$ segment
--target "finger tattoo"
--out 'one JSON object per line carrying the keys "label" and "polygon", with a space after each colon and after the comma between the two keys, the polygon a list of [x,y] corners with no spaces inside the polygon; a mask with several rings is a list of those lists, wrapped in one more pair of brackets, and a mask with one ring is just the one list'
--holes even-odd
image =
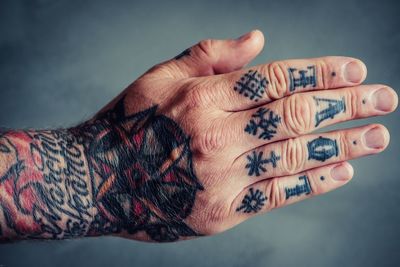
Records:
{"label": "finger tattoo", "polygon": [[299,184],[297,184],[293,187],[286,187],[285,189],[286,199],[288,199],[291,197],[295,196],[299,196],[303,194],[307,195],[311,193],[312,191],[310,183],[308,177],[305,175],[303,175],[298,178],[301,183]]}
{"label": "finger tattoo", "polygon": [[299,69],[295,68],[290,68],[288,69],[289,75],[290,85],[289,89],[291,93],[292,92],[296,90],[296,89],[300,87],[305,88],[308,86],[316,87],[316,67],[314,66],[308,66],[306,70]]}
{"label": "finger tattoo", "polygon": [[334,140],[320,136],[307,144],[309,157],[308,155],[308,160],[312,159],[324,162],[326,160],[332,157],[337,156],[339,155],[339,151],[336,140]]}
{"label": "finger tattoo", "polygon": [[341,99],[333,99],[314,97],[315,102],[317,107],[322,109],[316,113],[315,118],[315,127],[319,126],[321,122],[327,119],[332,119],[338,114],[346,111],[346,109],[345,100],[343,96]]}
{"label": "finger tattoo", "polygon": [[238,92],[238,93],[255,101],[256,103],[260,98],[261,100],[262,96],[265,92],[269,83],[267,79],[257,71],[255,70],[250,70],[245,74],[237,81],[235,87],[234,85],[234,90]]}
{"label": "finger tattoo", "polygon": [[252,135],[258,135],[258,139],[265,139],[269,140],[277,133],[276,129],[281,122],[281,117],[270,110],[266,108],[259,108],[252,116],[249,122],[246,126],[244,130],[248,133]]}
{"label": "finger tattoo", "polygon": [[278,162],[280,160],[280,156],[276,155],[274,151],[271,151],[270,156],[269,158],[263,158],[263,152],[259,152],[258,155],[254,150],[251,155],[247,155],[248,164],[245,166],[248,171],[248,175],[251,176],[255,175],[256,176],[260,176],[261,172],[265,172],[268,170],[263,166],[271,163],[273,168],[276,168],[277,164],[277,160]]}
{"label": "finger tattoo", "polygon": [[237,212],[241,211],[244,213],[249,213],[253,212],[256,213],[262,209],[267,198],[260,190],[256,189],[256,191],[255,192],[253,188],[250,188],[248,194],[246,194],[242,201],[240,206],[236,209]]}

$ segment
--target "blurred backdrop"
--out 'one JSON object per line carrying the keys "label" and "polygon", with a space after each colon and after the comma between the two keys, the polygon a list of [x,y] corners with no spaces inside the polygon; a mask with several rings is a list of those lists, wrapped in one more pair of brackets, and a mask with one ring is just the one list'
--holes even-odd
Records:
{"label": "blurred backdrop", "polygon": [[[205,38],[232,38],[257,27],[265,33],[267,45],[254,64],[280,59],[341,55],[358,57],[367,64],[369,72],[367,82],[388,84],[400,90],[400,5],[394,1],[355,1],[341,0],[319,1],[266,1],[235,1],[231,0],[213,1],[86,1],[44,0],[8,1],[0,0],[0,125],[8,127],[67,127],[88,118],[152,65],[178,54],[185,48]],[[217,236],[172,244],[149,244],[114,238],[96,238],[58,242],[24,242],[0,246],[0,266],[171,266],[253,266],[397,266],[400,249],[400,162],[399,111],[387,117],[364,120],[340,125],[347,127],[373,122],[383,123],[390,129],[392,138],[390,147],[383,154],[354,161],[355,177],[349,185],[331,193],[252,219],[229,231]]]}

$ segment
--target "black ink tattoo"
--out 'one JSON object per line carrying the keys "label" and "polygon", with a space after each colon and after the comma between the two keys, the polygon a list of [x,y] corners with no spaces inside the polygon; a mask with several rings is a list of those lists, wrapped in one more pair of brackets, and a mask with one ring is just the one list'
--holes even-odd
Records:
{"label": "black ink tattoo", "polygon": [[249,70],[248,72],[241,77],[239,81],[237,81],[234,90],[256,102],[260,99],[262,98],[262,96],[265,92],[269,83],[268,80],[255,70]]}
{"label": "black ink tattoo", "polygon": [[188,48],[186,49],[179,54],[173,59],[178,60],[184,57],[192,55],[191,54],[191,50],[192,49]]}
{"label": "black ink tattoo", "polygon": [[281,116],[274,114],[271,110],[264,108],[259,108],[256,113],[252,114],[252,118],[246,126],[244,130],[248,133],[252,135],[258,135],[258,139],[265,139],[269,140],[277,133],[276,128],[277,130],[278,125],[281,121]]}
{"label": "black ink tattoo", "polygon": [[326,160],[334,156],[338,156],[339,152],[338,146],[337,145],[337,141],[332,139],[326,138],[320,136],[307,144],[308,148],[308,160],[312,159],[324,162]]}
{"label": "black ink tattoo", "polygon": [[249,169],[248,171],[248,175],[250,176],[257,175],[255,176],[260,176],[260,171],[265,172],[268,170],[263,166],[271,163],[274,169],[277,165],[277,161],[280,160],[280,156],[277,156],[274,151],[271,151],[270,156],[270,158],[264,158],[263,160],[263,152],[259,152],[257,155],[255,151],[253,151],[252,155],[247,155],[248,164],[244,168]]}
{"label": "black ink tattoo", "polygon": [[353,142],[353,145],[357,145],[357,141],[355,139]]}
{"label": "black ink tattoo", "polygon": [[[309,182],[308,177],[305,175],[298,177],[299,181],[303,181],[303,183],[302,184],[298,184],[294,187],[289,188],[285,188],[286,199],[288,199],[293,196],[299,196],[303,194],[307,195],[311,193],[312,191],[311,186]],[[323,177],[322,175],[321,179]]]}
{"label": "black ink tattoo", "polygon": [[318,107],[322,107],[323,109],[317,112],[315,116],[315,127],[319,126],[321,122],[327,119],[333,119],[336,115],[340,113],[344,113],[346,110],[345,100],[343,96],[340,100],[323,98],[313,97],[316,103],[317,108]]}
{"label": "black ink tattoo", "polygon": [[267,199],[264,195],[260,190],[256,189],[255,193],[253,189],[254,188],[250,188],[248,194],[246,194],[242,201],[241,206],[239,206],[236,210],[237,212],[242,211],[245,213],[249,213],[253,212],[256,213],[261,210],[264,205],[264,204]]}
{"label": "black ink tattoo", "polygon": [[320,176],[320,180],[323,181],[325,180],[325,177],[324,176]]}
{"label": "black ink tattoo", "polygon": [[362,104],[366,104],[366,100],[364,98],[362,101]]}
{"label": "black ink tattoo", "polygon": [[309,85],[313,87],[316,87],[316,67],[314,66],[309,66],[308,65],[307,70],[299,70],[295,68],[290,68],[288,69],[289,75],[290,85],[289,89],[291,93],[292,92],[295,91],[298,87],[302,87],[304,88],[308,86]]}
{"label": "black ink tattoo", "polygon": [[331,75],[333,77],[337,76],[336,75],[336,72],[332,72]]}
{"label": "black ink tattoo", "polygon": [[[125,229],[130,235],[145,231],[154,241],[174,241],[184,236],[195,236],[200,234],[189,227],[184,221],[191,213],[194,204],[197,191],[204,190],[194,172],[190,147],[190,139],[174,121],[162,115],[156,115],[157,106],[132,115],[125,114],[124,98],[121,98],[113,109],[97,117],[96,121],[78,130],[84,137],[84,143],[90,165],[95,199],[99,210],[98,221],[91,225],[89,233],[119,232]],[[103,221],[110,221],[109,225]]]}

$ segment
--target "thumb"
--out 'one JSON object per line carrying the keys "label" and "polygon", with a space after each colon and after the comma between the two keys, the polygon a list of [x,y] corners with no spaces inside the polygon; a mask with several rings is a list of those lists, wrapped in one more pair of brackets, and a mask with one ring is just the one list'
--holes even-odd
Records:
{"label": "thumb", "polygon": [[169,60],[162,64],[166,67],[171,67],[174,71],[168,73],[175,78],[183,78],[205,76],[226,73],[241,69],[258,55],[264,46],[264,37],[261,31],[257,30],[254,30],[236,39],[220,40],[216,40],[210,39],[201,41],[196,45],[187,49],[173,59]]}

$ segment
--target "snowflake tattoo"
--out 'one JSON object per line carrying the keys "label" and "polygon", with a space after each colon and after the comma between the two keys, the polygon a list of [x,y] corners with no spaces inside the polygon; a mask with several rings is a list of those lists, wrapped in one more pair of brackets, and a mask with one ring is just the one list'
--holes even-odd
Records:
{"label": "snowflake tattoo", "polygon": [[260,190],[256,189],[255,193],[253,189],[254,188],[250,188],[248,194],[246,194],[242,201],[241,206],[239,206],[236,210],[237,212],[243,210],[244,213],[249,213],[253,212],[256,213],[261,210],[261,209],[264,205],[264,204],[267,199]]}
{"label": "snowflake tattoo", "polygon": [[252,114],[252,118],[246,126],[244,130],[248,133],[252,135],[257,135],[258,133],[258,138],[270,140],[276,133],[276,129],[281,121],[281,116],[274,114],[271,110],[264,108],[259,108],[256,113]]}
{"label": "snowflake tattoo", "polygon": [[255,70],[249,70],[248,72],[241,77],[239,81],[237,81],[234,90],[243,95],[246,97],[248,97],[256,102],[260,99],[262,98],[262,94],[266,91],[266,88],[269,83],[268,80]]}
{"label": "snowflake tattoo", "polygon": [[280,156],[277,156],[274,151],[271,151],[270,156],[270,158],[264,158],[263,160],[263,152],[258,152],[258,156],[254,150],[252,154],[253,155],[247,155],[248,162],[250,162],[245,166],[248,170],[249,168],[248,175],[250,176],[257,175],[255,176],[260,176],[260,171],[265,172],[268,170],[263,166],[270,163],[271,163],[274,169],[277,165],[277,161],[280,160]]}

